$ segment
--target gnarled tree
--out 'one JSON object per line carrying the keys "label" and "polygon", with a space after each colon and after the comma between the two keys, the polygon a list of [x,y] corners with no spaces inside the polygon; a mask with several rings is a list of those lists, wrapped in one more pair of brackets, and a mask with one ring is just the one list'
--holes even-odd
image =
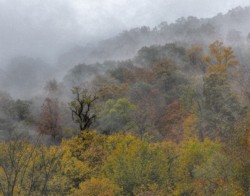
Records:
{"label": "gnarled tree", "polygon": [[96,101],[97,97],[94,95],[90,95],[86,89],[82,89],[79,87],[74,87],[72,90],[72,92],[75,96],[74,100],[70,102],[69,106],[72,113],[72,118],[75,123],[79,124],[79,127],[81,131],[88,130],[95,120],[96,116],[96,115],[93,110],[94,102]]}

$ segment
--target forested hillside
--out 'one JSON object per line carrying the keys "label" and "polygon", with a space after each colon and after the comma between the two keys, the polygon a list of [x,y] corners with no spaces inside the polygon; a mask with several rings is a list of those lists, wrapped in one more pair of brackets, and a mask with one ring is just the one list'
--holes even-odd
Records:
{"label": "forested hillside", "polygon": [[[28,96],[23,99],[14,98],[6,91],[0,91],[0,195],[83,195],[90,196],[101,195],[105,196],[120,195],[155,196],[176,195],[250,195],[250,50],[249,7],[235,9],[224,15],[220,14],[210,19],[182,18],[171,24],[163,23],[153,30],[143,27],[124,32],[114,38],[104,41],[92,48],[76,49],[65,55],[61,68],[70,68],[61,80],[53,79],[53,73],[61,72],[60,68],[52,68],[43,61],[24,58],[20,61],[13,61],[9,69],[5,72],[2,79],[11,91],[21,85]],[[42,76],[51,76],[47,82]],[[21,76],[29,79],[26,83]],[[17,70],[20,77],[16,77]],[[67,62],[75,63],[73,66]]]}
{"label": "forested hillside", "polygon": [[73,63],[77,64],[82,62],[89,63],[95,63],[96,61],[124,59],[134,57],[135,53],[143,46],[160,45],[167,43],[179,42],[188,45],[196,44],[207,45],[213,41],[218,39],[231,45],[239,46],[246,42],[250,38],[249,36],[250,30],[248,21],[250,17],[250,7],[238,7],[231,10],[225,15],[221,14],[221,13],[214,17],[205,19],[201,19],[191,16],[187,18],[182,17],[172,23],[163,22],[157,26],[153,28],[146,26],[126,30],[114,37],[97,43],[90,43],[86,46],[78,46],[62,55],[59,59],[59,63],[67,67]]}

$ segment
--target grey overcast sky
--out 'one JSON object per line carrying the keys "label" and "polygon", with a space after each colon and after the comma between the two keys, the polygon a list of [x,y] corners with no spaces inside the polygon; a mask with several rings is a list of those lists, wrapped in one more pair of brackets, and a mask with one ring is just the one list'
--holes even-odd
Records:
{"label": "grey overcast sky", "polygon": [[35,56],[43,58],[51,58],[58,53],[59,50],[74,44],[80,44],[100,39],[109,37],[125,29],[145,25],[152,27],[157,25],[163,21],[172,22],[178,18],[184,16],[210,17],[215,15],[220,12],[224,13],[233,8],[239,6],[250,6],[250,0],[0,0],[0,64],[6,59],[15,55],[20,55]]}

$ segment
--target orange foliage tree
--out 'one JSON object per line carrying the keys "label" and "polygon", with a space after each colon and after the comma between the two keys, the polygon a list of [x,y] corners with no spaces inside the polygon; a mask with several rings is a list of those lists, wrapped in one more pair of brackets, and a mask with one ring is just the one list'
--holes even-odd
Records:
{"label": "orange foliage tree", "polygon": [[40,133],[42,134],[49,135],[55,140],[56,136],[60,135],[61,131],[61,128],[59,114],[59,108],[57,100],[55,99],[46,98],[43,105],[42,106],[42,111],[40,115],[39,125],[38,128]]}

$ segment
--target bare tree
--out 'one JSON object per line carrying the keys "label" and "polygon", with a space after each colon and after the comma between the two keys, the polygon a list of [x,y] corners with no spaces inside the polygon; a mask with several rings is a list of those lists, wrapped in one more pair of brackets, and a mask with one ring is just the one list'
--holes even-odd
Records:
{"label": "bare tree", "polygon": [[72,112],[72,118],[75,123],[79,124],[79,127],[81,131],[86,130],[88,130],[95,120],[96,119],[96,115],[93,110],[94,104],[94,103],[97,99],[98,98],[94,95],[90,95],[86,89],[82,89],[79,87],[74,87],[72,90],[72,92],[75,96],[74,100],[70,102],[69,107],[70,105],[70,109]]}

